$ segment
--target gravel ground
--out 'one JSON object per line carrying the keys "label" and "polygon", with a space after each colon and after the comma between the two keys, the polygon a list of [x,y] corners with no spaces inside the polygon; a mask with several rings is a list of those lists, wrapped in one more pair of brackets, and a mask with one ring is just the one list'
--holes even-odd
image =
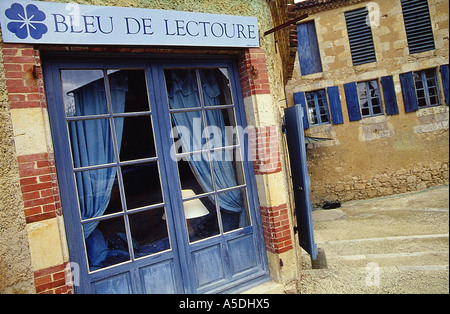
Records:
{"label": "gravel ground", "polygon": [[307,294],[324,293],[384,293],[395,294],[418,293],[449,293],[449,186],[442,186],[422,191],[368,200],[344,203],[340,209],[314,211],[313,216],[316,242],[319,248],[324,248],[328,264],[328,269],[312,270],[308,254],[304,253],[301,286],[301,293]]}

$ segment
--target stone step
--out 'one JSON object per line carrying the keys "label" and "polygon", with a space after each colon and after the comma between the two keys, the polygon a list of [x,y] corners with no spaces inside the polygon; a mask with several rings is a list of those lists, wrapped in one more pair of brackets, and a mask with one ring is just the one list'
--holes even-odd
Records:
{"label": "stone step", "polygon": [[304,294],[385,294],[393,293],[400,294],[412,293],[423,294],[449,294],[449,265],[426,265],[404,266],[397,266],[379,267],[375,262],[363,267],[334,268],[314,270],[303,270],[301,283],[300,292]]}
{"label": "stone step", "polygon": [[[340,267],[363,267],[368,263],[373,262],[377,263],[381,266],[416,265],[429,265],[436,264],[448,265],[449,261],[449,241],[448,234],[438,234],[434,235],[426,235],[404,236],[377,238],[331,241],[318,243],[318,247],[324,249],[329,266]],[[303,269],[308,269],[312,268],[309,256],[304,252],[302,261]]]}

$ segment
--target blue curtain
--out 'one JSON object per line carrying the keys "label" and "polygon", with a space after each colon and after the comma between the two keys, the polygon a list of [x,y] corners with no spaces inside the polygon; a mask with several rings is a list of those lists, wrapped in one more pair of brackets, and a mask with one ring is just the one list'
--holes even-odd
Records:
{"label": "blue curtain", "polygon": [[[100,165],[115,162],[113,148],[113,142],[109,119],[94,119],[90,120],[81,120],[69,123],[69,130],[74,164],[74,168],[96,165]],[[115,167],[81,172],[76,172],[76,178],[82,219],[87,219],[102,216],[109,204],[112,189],[117,174]],[[92,116],[107,112],[107,106],[104,79],[100,79],[85,85],[73,91],[76,112],[76,116]],[[126,74],[120,71],[109,75],[112,106],[114,112],[124,112],[125,102],[125,96],[128,86],[128,82]],[[120,151],[123,129],[123,118],[115,118],[115,132]],[[88,238],[97,227],[98,223],[88,223],[83,226],[84,237]]]}
{"label": "blue curtain", "polygon": [[[183,81],[172,70],[168,92],[170,108],[175,109],[186,109],[196,107],[200,107],[200,100],[195,72],[189,70],[186,77]],[[181,113],[173,114],[172,118],[180,136],[182,146],[185,152],[189,151],[200,150],[205,143],[202,134],[197,131],[204,132],[194,124],[202,120],[201,111],[188,111]],[[212,159],[213,173],[217,190],[237,186],[236,175],[233,165],[231,154],[232,150],[216,152],[211,155]],[[204,191],[213,191],[213,186],[212,179],[210,173],[209,161],[203,156],[200,161],[197,155],[193,157],[189,157],[189,163],[194,174],[197,180]],[[213,70],[206,73],[201,72],[201,80],[204,103],[206,107],[211,106],[220,105],[219,98],[221,92],[214,75]],[[223,210],[233,213],[240,213],[240,225],[245,224],[245,212],[242,200],[242,196],[240,190],[236,190],[226,193],[218,193],[219,205]],[[225,124],[221,110],[206,110],[205,112],[208,124],[220,130],[222,137],[213,141],[215,147],[222,146],[220,147],[228,146],[225,130]]]}

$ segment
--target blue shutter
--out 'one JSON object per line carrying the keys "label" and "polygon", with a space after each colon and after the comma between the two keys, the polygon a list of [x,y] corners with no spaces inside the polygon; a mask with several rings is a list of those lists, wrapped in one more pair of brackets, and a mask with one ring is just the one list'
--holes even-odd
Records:
{"label": "blue shutter", "polygon": [[300,67],[302,75],[305,75],[322,72],[322,67],[316,32],[314,21],[304,23],[297,25],[298,37],[298,50]]}
{"label": "blue shutter", "polygon": [[384,99],[386,110],[386,114],[389,115],[395,115],[399,114],[398,106],[393,78],[392,76],[383,76],[385,77],[381,77],[381,82],[383,89]]}
{"label": "blue shutter", "polygon": [[289,152],[292,181],[294,191],[295,211],[297,222],[299,241],[302,248],[309,253],[312,259],[316,261],[318,252],[317,247],[315,243],[312,216],[312,208],[310,192],[310,178],[308,174],[306,154],[306,148],[302,122],[302,108],[298,105],[285,109],[285,129],[288,148]]}
{"label": "blue shutter", "polygon": [[294,98],[295,104],[300,104],[303,109],[303,125],[304,129],[308,129],[309,128],[309,124],[307,112],[306,102],[305,97],[305,93],[303,92],[297,92],[299,93],[294,93]]}
{"label": "blue shutter", "polygon": [[361,120],[361,114],[359,105],[359,101],[358,97],[357,88],[356,82],[354,82],[350,83],[344,84],[344,87],[346,99],[349,118],[350,122],[357,121]]}
{"label": "blue shutter", "polygon": [[413,72],[409,72],[401,74],[400,75],[400,80],[401,84],[404,103],[406,113],[413,112],[418,110],[418,102],[415,88],[415,84]]}
{"label": "blue shutter", "polygon": [[332,119],[332,124],[342,124],[344,123],[341,105],[339,90],[338,86],[334,86],[332,87],[328,87],[327,90],[329,100],[330,108]]}
{"label": "blue shutter", "polygon": [[449,92],[449,64],[440,66],[440,69],[443,87],[444,89],[444,93],[445,97],[446,105],[449,106],[449,97],[450,99]]}

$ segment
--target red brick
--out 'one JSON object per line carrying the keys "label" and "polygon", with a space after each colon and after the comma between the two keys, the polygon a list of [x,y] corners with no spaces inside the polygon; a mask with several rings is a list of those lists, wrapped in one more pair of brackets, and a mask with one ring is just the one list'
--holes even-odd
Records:
{"label": "red brick", "polygon": [[46,220],[51,219],[56,217],[56,212],[49,212],[47,213],[43,213],[26,217],[26,223],[28,224]]}
{"label": "red brick", "polygon": [[65,266],[63,265],[65,264],[62,264],[54,266],[47,268],[38,270],[34,272],[34,278],[39,277],[62,271],[64,271]]}
{"label": "red brick", "polygon": [[25,214],[25,218],[26,217],[37,215],[42,213],[42,209],[41,206],[35,206],[37,207],[33,207],[24,209]]}
{"label": "red brick", "polygon": [[23,193],[23,200],[26,201],[32,200],[35,199],[42,197],[41,196],[39,192],[31,192],[29,193]]}
{"label": "red brick", "polygon": [[53,203],[53,197],[44,197],[46,198],[42,198],[26,201],[24,201],[24,206],[27,207],[31,207],[41,205],[46,205],[52,203]]}
{"label": "red brick", "polygon": [[49,158],[49,157],[48,153],[37,153],[39,154],[34,154],[18,156],[18,162],[20,163],[29,162],[33,162],[39,160],[44,160]]}
{"label": "red brick", "polygon": [[22,72],[23,70],[23,68],[21,64],[4,64],[4,66],[6,73],[11,72],[9,71],[18,72]]}
{"label": "red brick", "polygon": [[[50,182],[42,182],[44,183],[39,183],[35,184],[27,185],[21,187],[22,191],[22,193],[25,193],[33,191],[38,191],[50,188],[52,188],[52,183]],[[36,179],[35,177],[33,178],[28,178],[31,179]]]}
{"label": "red brick", "polygon": [[50,173],[50,169],[49,168],[31,169],[25,169],[20,167],[20,164],[19,166],[19,174],[22,178],[36,176],[48,174]]}
{"label": "red brick", "polygon": [[20,179],[20,183],[22,187],[23,186],[35,184],[37,183],[37,178],[35,177],[29,177],[31,178],[26,178]]}
{"label": "red brick", "polygon": [[34,61],[34,56],[4,56],[3,58],[3,62],[6,64],[17,64],[30,63],[34,64],[35,60]]}

